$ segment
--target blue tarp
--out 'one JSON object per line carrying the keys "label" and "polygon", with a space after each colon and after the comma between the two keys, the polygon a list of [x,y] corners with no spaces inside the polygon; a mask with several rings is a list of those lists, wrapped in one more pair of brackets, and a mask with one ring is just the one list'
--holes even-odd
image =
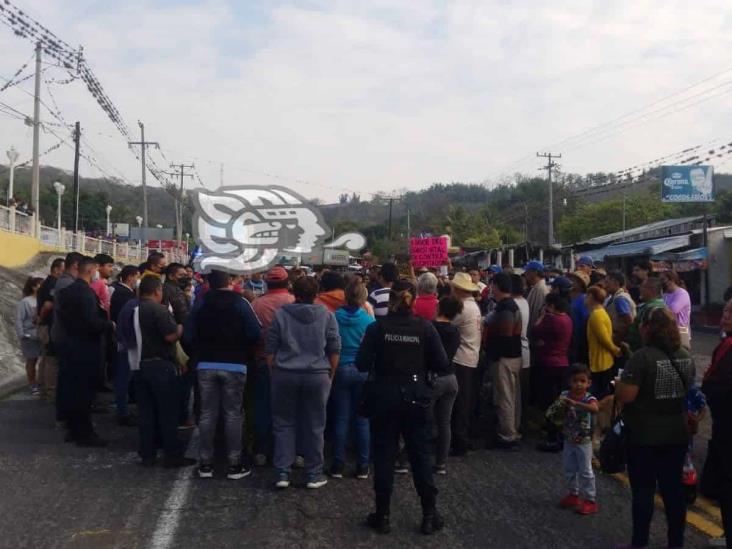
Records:
{"label": "blue tarp", "polygon": [[673,250],[690,246],[690,235],[681,235],[657,239],[622,243],[593,250],[587,250],[580,253],[583,255],[590,255],[594,261],[603,261],[605,257],[626,257],[631,256],[654,255]]}
{"label": "blue tarp", "polygon": [[671,262],[684,261],[703,261],[708,259],[708,251],[706,247],[702,247],[679,252],[670,252],[662,253],[652,256],[650,259],[654,261],[667,261]]}

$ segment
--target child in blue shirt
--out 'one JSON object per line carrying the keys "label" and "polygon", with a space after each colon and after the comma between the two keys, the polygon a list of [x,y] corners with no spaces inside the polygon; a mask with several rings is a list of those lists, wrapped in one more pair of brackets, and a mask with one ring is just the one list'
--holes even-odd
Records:
{"label": "child in blue shirt", "polygon": [[589,367],[583,364],[575,364],[570,367],[567,377],[569,386],[549,408],[546,413],[547,418],[560,428],[564,436],[563,455],[563,463],[569,491],[567,495],[560,501],[560,506],[575,509],[579,514],[588,515],[597,513],[595,477],[592,465],[592,438],[593,416],[599,412],[597,399],[588,392],[591,382],[591,375]]}

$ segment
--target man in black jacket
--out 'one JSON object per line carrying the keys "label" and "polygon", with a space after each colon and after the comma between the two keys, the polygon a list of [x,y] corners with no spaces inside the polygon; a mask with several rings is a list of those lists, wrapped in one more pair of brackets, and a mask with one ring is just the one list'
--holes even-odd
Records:
{"label": "man in black jacket", "polygon": [[162,304],[171,308],[176,323],[183,325],[189,313],[189,303],[183,290],[184,284],[188,282],[188,277],[184,266],[179,263],[171,263],[167,268],[165,274],[165,282],[163,286],[163,297]]}
{"label": "man in black jacket", "polygon": [[[128,401],[130,378],[130,368],[126,349],[117,341],[114,362],[114,382],[115,400],[118,423],[123,426],[133,426],[137,424],[129,414]],[[135,289],[140,275],[137,267],[133,265],[127,265],[121,270],[117,281],[113,284],[114,290],[112,294],[110,306],[110,318],[116,325],[120,312],[126,303],[136,297]]]}
{"label": "man in black jacket", "polygon": [[214,440],[220,409],[223,409],[229,467],[226,476],[234,480],[242,478],[250,473],[249,465],[242,461],[242,403],[247,374],[247,365],[260,335],[260,323],[252,308],[246,300],[232,291],[231,275],[214,270],[209,276],[210,290],[194,308],[185,327],[184,338],[187,347],[193,350],[198,364],[198,379],[202,408],[199,426],[200,436],[200,462],[198,471],[200,478],[211,478],[213,474]]}
{"label": "man in black jacket", "polygon": [[90,415],[102,352],[102,334],[112,327],[95,293],[90,287],[96,268],[94,258],[84,257],[78,263],[78,275],[74,282],[57,294],[58,319],[67,338],[65,343],[66,357],[59,369],[59,390],[65,393],[59,396],[62,414],[68,430],[67,441],[72,441],[83,447],[97,447],[106,446],[107,442],[99,438],[94,431]]}
{"label": "man in black jacket", "polygon": [[[162,304],[170,309],[177,324],[184,325],[189,314],[189,303],[181,285],[188,283],[188,277],[184,266],[179,263],[170,263],[165,272],[165,282],[163,286],[163,295]],[[182,428],[192,428],[195,424],[190,420],[189,407],[191,390],[194,384],[195,373],[191,370],[185,369],[178,378],[179,396],[179,402],[178,425]]]}
{"label": "man in black jacket", "polygon": [[51,401],[55,400],[57,369],[58,364],[57,353],[50,341],[50,332],[53,316],[53,308],[56,282],[64,271],[64,258],[55,258],[51,264],[50,273],[43,282],[37,293],[38,334],[42,345],[42,353],[39,377],[42,384],[42,397]]}

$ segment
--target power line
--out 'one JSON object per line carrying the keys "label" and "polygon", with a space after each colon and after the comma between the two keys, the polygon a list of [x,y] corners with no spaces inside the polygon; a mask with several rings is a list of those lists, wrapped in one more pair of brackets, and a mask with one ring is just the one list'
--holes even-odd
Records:
{"label": "power line", "polygon": [[11,77],[10,79],[5,79],[7,83],[0,88],[0,92],[4,91],[9,87],[17,85],[28,78],[33,76],[32,75],[24,77],[25,78],[17,81],[14,80],[26,69],[29,63],[33,60],[34,56],[32,55]]}
{"label": "power line", "polygon": [[[720,76],[727,73],[732,72],[732,67],[727,67],[691,85],[662,97],[647,104],[640,108],[635,109],[613,119],[591,127],[546,146],[541,148],[548,149],[562,147],[562,150],[571,150],[561,146],[574,141],[590,138],[594,134],[607,131],[607,127],[620,124],[626,124],[633,121],[625,119],[632,118],[644,118],[635,116],[653,107],[685,93],[706,83],[711,81]],[[666,109],[672,106],[689,100],[700,95],[706,94],[722,86],[729,84],[730,81],[727,82],[698,93],[665,107],[661,110]],[[534,156],[526,155],[509,164],[505,165],[500,171],[504,172],[513,167],[525,163]],[[669,114],[674,114],[684,109],[680,109]],[[717,94],[709,99],[719,96]],[[690,107],[699,103],[693,103]]]}

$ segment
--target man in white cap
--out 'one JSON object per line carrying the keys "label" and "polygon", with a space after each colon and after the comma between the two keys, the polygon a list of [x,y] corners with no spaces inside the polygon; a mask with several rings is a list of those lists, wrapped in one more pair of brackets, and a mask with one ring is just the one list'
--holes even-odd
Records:
{"label": "man in white cap", "polygon": [[455,373],[458,383],[458,394],[454,405],[452,419],[452,454],[458,456],[465,455],[469,449],[469,428],[470,420],[474,406],[475,386],[481,341],[481,313],[473,295],[478,291],[478,286],[474,284],[468,273],[457,272],[452,281],[452,293],[463,302],[463,311],[453,319],[452,324],[456,326],[460,333],[460,345],[453,359]]}

